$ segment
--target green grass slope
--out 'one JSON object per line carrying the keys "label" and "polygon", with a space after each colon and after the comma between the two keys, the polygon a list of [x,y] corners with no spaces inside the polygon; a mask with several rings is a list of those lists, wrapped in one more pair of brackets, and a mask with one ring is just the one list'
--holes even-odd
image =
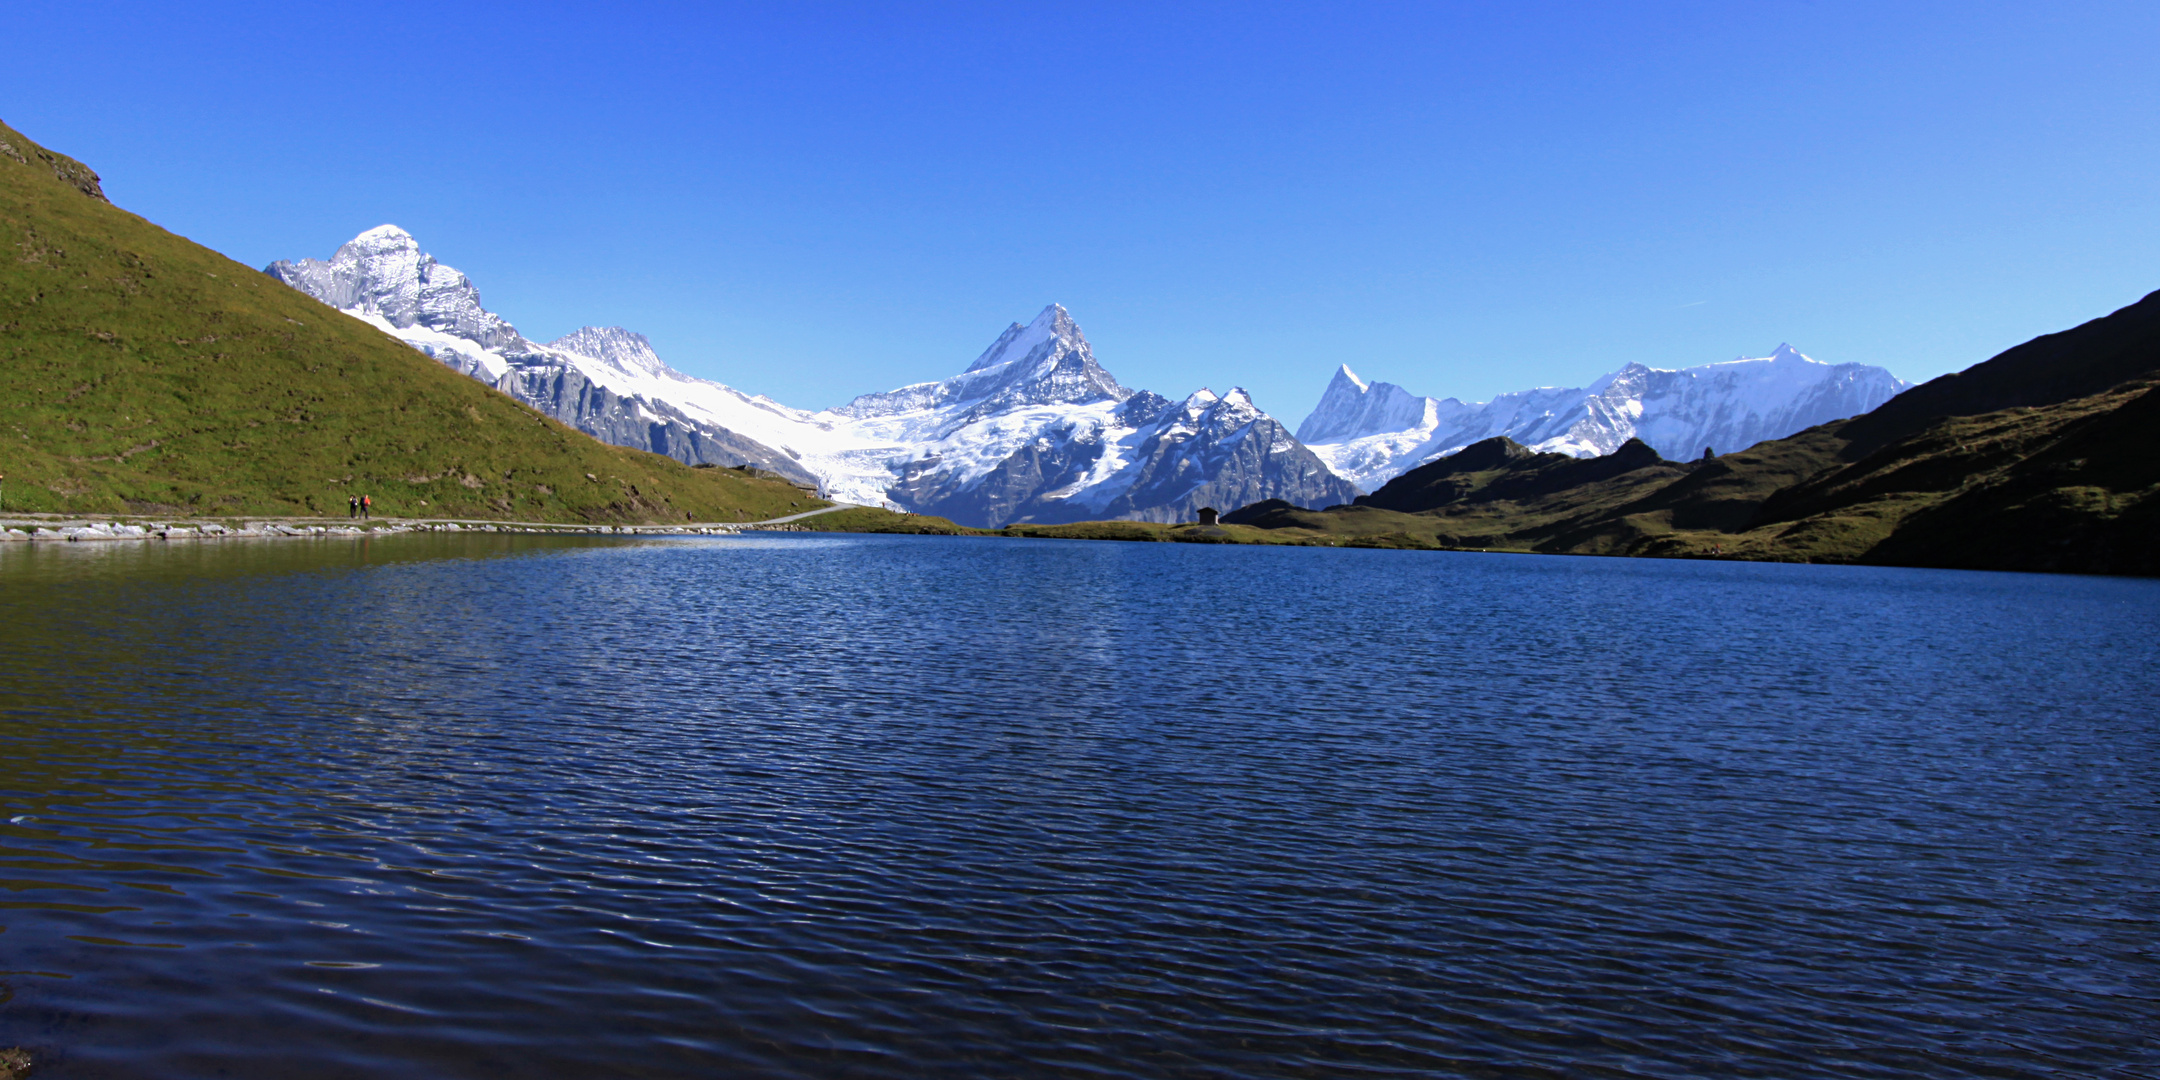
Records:
{"label": "green grass slope", "polygon": [[1977,416],[1947,418],[1854,462],[1777,491],[1750,527],[1722,532],[1678,532],[1644,545],[1640,554],[1697,555],[1713,550],[1734,557],[1968,568],[2160,575],[2160,394],[2149,383],[2133,382],[2105,393],[2039,407],[2019,407]]}
{"label": "green grass slope", "polygon": [[[1927,433],[1938,439],[1955,437],[1965,444],[1960,456],[1986,459],[1966,471],[1966,479],[1911,515],[1863,557],[1867,562],[1989,569],[2016,569],[2160,576],[2160,389],[2134,385],[2059,406],[1975,418],[1966,432],[1948,424]],[[2002,446],[1973,446],[1984,439],[2001,439]],[[1980,430],[1992,419],[1994,432]]]}
{"label": "green grass slope", "polygon": [[1681,475],[1688,467],[1663,460],[1651,447],[1632,437],[1610,454],[1585,459],[1558,453],[1536,453],[1504,436],[1478,442],[1451,456],[1423,465],[1396,477],[1374,493],[1356,498],[1355,504],[1408,513],[1417,513],[1478,503],[1523,502],[1593,484],[1642,469],[1659,468],[1668,479]]}
{"label": "green grass slope", "polygon": [[350,494],[371,494],[381,515],[599,522],[752,521],[825,504],[788,485],[723,469],[691,469],[662,456],[609,446],[548,418],[265,276],[109,204],[90,169],[0,127],[0,493],[6,512],[208,515],[341,514]]}

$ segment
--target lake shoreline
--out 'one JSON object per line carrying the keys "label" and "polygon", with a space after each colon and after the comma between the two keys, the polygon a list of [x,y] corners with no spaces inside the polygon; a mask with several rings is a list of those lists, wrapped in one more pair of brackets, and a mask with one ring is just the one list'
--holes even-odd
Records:
{"label": "lake shoreline", "polygon": [[847,533],[862,535],[931,535],[999,539],[1038,539],[1536,555],[1563,555],[1607,558],[1842,566],[1876,566],[2137,578],[2133,575],[1868,562],[1863,559],[1782,555],[1744,546],[1668,545],[1645,551],[1612,552],[1540,551],[1528,548],[1455,546],[1404,532],[1329,534],[1231,524],[1094,521],[1044,525],[1016,524],[993,529],[962,526],[944,518],[842,504],[761,522],[597,525],[448,518],[361,518],[252,516],[179,518],[130,515],[90,517],[50,514],[0,515],[0,544],[25,543],[387,537],[393,535],[479,533],[543,536],[725,536],[756,532]]}
{"label": "lake shoreline", "polygon": [[21,1045],[42,1077],[709,1076],[1238,1076],[1546,1074],[1801,1075],[1830,1048],[1868,1077],[2112,1075],[2136,1064],[2152,1021],[2150,924],[2111,900],[2152,887],[2160,812],[2138,794],[2160,763],[2148,701],[2160,685],[2160,588],[2138,581],[1575,559],[1427,557],[1120,544],[985,543],[872,536],[472,536],[463,531],[375,541],[18,545],[0,549],[0,828],[13,887],[0,1049]]}
{"label": "lake shoreline", "polygon": [[1446,543],[1435,536],[1408,531],[1392,520],[1376,521],[1359,529],[1325,532],[1313,529],[1225,523],[1206,526],[1197,522],[1091,521],[1056,524],[1016,523],[993,529],[961,526],[945,518],[903,514],[872,508],[858,508],[821,517],[804,531],[967,536],[975,537],[1368,549],[1740,563],[1892,567],[2121,578],[2151,577],[2134,573],[2111,573],[2077,567],[1959,565],[1955,561],[1875,560],[1860,554],[1825,551],[1806,552],[1746,542],[1731,535],[1679,530],[1640,547],[1603,550],[1541,550],[1528,546],[1476,546]]}
{"label": "lake shoreline", "polygon": [[370,537],[424,533],[470,532],[530,535],[595,536],[672,535],[733,535],[747,532],[808,531],[797,522],[802,515],[752,523],[665,525],[588,525],[439,518],[428,519],[386,518],[353,520],[320,517],[152,518],[27,515],[0,519],[0,543],[25,543],[208,540],[251,538],[299,538]]}

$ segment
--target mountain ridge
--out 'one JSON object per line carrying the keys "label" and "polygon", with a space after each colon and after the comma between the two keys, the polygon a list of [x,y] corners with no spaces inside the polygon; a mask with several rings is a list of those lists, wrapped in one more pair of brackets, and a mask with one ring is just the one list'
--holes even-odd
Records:
{"label": "mountain ridge", "polygon": [[1243,394],[1177,412],[1166,398],[1125,387],[1103,367],[1067,309],[1051,303],[1027,323],[1012,323],[957,376],[864,394],[834,409],[811,413],[680,373],[667,365],[643,337],[623,328],[583,328],[545,345],[529,341],[482,305],[470,279],[424,252],[407,231],[388,225],[365,231],[327,260],[278,261],[264,270],[270,276],[400,338],[441,362],[602,439],[696,462],[751,465],[810,483],[842,501],[883,504],[981,525],[1113,516],[1143,520],[1177,520],[1209,504],[1276,496],[1311,506],[1345,502],[1359,494]]}
{"label": "mountain ridge", "polygon": [[1502,394],[1484,403],[1418,396],[1391,383],[1361,381],[1347,365],[1340,366],[1313,412],[1299,425],[1298,436],[1340,474],[1373,490],[1396,476],[1483,439],[1504,435],[1535,449],[1590,457],[1609,453],[1631,438],[1640,438],[1671,459],[1689,458],[1713,448],[1738,449],[1831,420],[1868,412],[1908,386],[1883,369],[1859,364],[1826,365],[1783,343],[1769,355],[1668,370],[1632,362],[1582,387],[1545,387]]}
{"label": "mountain ridge", "polygon": [[1012,323],[961,375],[861,397],[831,412],[852,420],[862,437],[906,448],[892,466],[897,479],[884,494],[905,507],[965,524],[1054,523],[1103,518],[1159,522],[1189,520],[1202,506],[1273,497],[1323,506],[1357,495],[1240,390],[1219,397],[1204,388],[1177,403],[1151,392],[1124,387],[1099,364],[1079,327],[1061,305],[1049,304],[1029,324]]}
{"label": "mountain ridge", "polygon": [[1909,389],[1867,414],[1828,422],[1735,452],[1689,461],[1618,460],[1594,473],[1564,479],[1551,471],[1556,458],[1492,440],[1410,472],[1353,506],[1319,513],[1278,506],[1243,508],[1231,518],[1303,543],[1346,536],[1357,542],[1557,553],[1883,564],[1954,568],[2160,575],[2160,291],[2114,312],[2027,342],[1959,372]]}
{"label": "mountain ridge", "polygon": [[[755,412],[759,403],[722,385],[689,378],[661,364],[641,337],[620,328],[586,328],[547,345],[532,342],[481,302],[478,288],[467,276],[423,251],[414,236],[388,223],[368,230],[338,248],[329,260],[279,260],[264,268],[264,273],[329,306],[384,330],[441,362],[605,442],[658,453],[687,463],[756,467],[815,487],[819,478],[800,466],[796,456],[761,440],[720,417]],[[587,356],[562,344],[573,339],[611,350],[616,358]],[[638,350],[623,335],[638,338],[650,362],[617,362]],[[683,408],[684,398],[699,399],[704,409]]]}

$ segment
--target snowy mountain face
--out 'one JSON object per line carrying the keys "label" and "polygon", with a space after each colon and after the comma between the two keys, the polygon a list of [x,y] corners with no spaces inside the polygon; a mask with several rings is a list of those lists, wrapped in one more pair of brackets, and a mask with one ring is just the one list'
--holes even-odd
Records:
{"label": "snowy mountain face", "polygon": [[1345,365],[1338,370],[1317,408],[1299,426],[1297,436],[1336,473],[1374,491],[1394,477],[1484,439],[1504,435],[1536,451],[1600,457],[1637,437],[1668,459],[1688,460],[1708,450],[1736,451],[1822,423],[1870,411],[1910,386],[1882,368],[1852,363],[1822,364],[1783,344],[1769,356],[1669,371],[1632,363],[1582,388],[1543,388],[1504,394],[1482,404],[1417,396],[1389,383],[1364,383]]}
{"label": "snowy mountain face", "polygon": [[362,234],[329,259],[274,263],[265,272],[603,441],[662,453],[690,463],[751,464],[818,485],[829,498],[937,514],[967,525],[1118,519],[1182,521],[1206,505],[1226,510],[1271,497],[1314,507],[1348,502],[1359,493],[1239,390],[1221,397],[1203,389],[1180,403],[1122,386],[1096,361],[1084,336],[1064,308],[1051,304],[1028,325],[1014,324],[957,377],[862,396],[840,408],[812,413],[680,373],[664,363],[643,336],[618,328],[584,328],[542,346],[484,308],[470,280],[429,256],[400,228],[384,226]]}
{"label": "snowy mountain face", "polygon": [[801,464],[799,454],[768,440],[803,424],[807,414],[703,380],[692,379],[663,365],[642,336],[617,328],[586,328],[546,345],[530,342],[505,320],[482,307],[477,289],[462,273],[436,262],[403,230],[387,224],[364,233],[339,249],[330,260],[279,261],[265,270],[271,276],[399,338],[432,357],[602,441],[668,455],[690,464],[754,465],[809,484],[820,478]]}
{"label": "snowy mountain face", "polygon": [[1234,507],[1269,497],[1313,507],[1347,502],[1358,493],[1294,440],[1282,424],[1255,407],[1241,389],[1221,398],[1203,389],[1176,405],[1156,394],[1127,389],[1098,364],[1083,334],[1062,306],[1050,305],[1030,324],[1010,326],[965,372],[950,379],[864,396],[834,411],[860,439],[906,448],[887,462],[892,479],[885,496],[898,505],[968,524],[1047,523],[1112,519],[1184,522],[1203,506]]}

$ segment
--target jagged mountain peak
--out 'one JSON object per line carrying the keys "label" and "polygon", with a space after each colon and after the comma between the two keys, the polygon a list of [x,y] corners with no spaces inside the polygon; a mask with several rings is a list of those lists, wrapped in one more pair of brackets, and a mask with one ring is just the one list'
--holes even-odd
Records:
{"label": "jagged mountain peak", "polygon": [[1077,403],[1124,400],[1132,394],[1097,362],[1083,333],[1063,307],[1052,303],[1027,326],[1007,330],[964,374],[935,385],[940,401],[977,401],[976,410],[1009,408],[1021,404]]}
{"label": "jagged mountain peak", "polygon": [[605,441],[673,456],[688,463],[752,464],[807,483],[823,479],[801,464],[802,454],[778,444],[803,432],[802,414],[716,383],[691,378],[665,365],[644,336],[620,327],[584,327],[543,347],[530,341],[481,304],[478,291],[463,274],[426,254],[408,231],[389,223],[361,233],[326,260],[280,261],[265,269],[271,276],[331,306],[393,334],[442,363]]}
{"label": "jagged mountain peak", "polygon": [[1300,425],[1297,435],[1340,475],[1369,488],[1484,439],[1505,434],[1536,450],[1584,457],[1609,455],[1633,438],[1676,459],[1692,459],[1703,446],[1737,449],[1833,420],[1868,412],[1907,387],[1883,368],[1854,363],[1832,364],[1815,361],[1784,342],[1771,355],[1671,370],[1630,362],[1580,388],[1548,387],[1503,394],[1481,403],[1414,396],[1379,381],[1361,394],[1337,372],[1316,410]]}
{"label": "jagged mountain peak", "polygon": [[1821,361],[1817,361],[1801,352],[1789,343],[1780,343],[1775,350],[1765,356],[1751,356],[1743,354],[1724,364],[1705,365],[1705,367],[1714,368],[1732,364],[1791,364],[1796,363],[1823,366],[1830,366]]}
{"label": "jagged mountain peak", "polygon": [[1014,323],[966,369],[969,374],[1020,361],[1037,358],[1038,354],[1055,355],[1071,352],[1091,352],[1084,335],[1067,310],[1057,303],[1046,306],[1029,324]]}
{"label": "jagged mountain peak", "polygon": [[832,411],[837,415],[853,420],[910,415],[955,408],[970,421],[1031,405],[1110,403],[1123,402],[1134,394],[1101,367],[1077,324],[1061,305],[1049,304],[1029,325],[1011,324],[964,373],[938,381],[914,384],[890,391],[863,395]]}
{"label": "jagged mountain peak", "polygon": [[[385,224],[362,232],[336,250],[329,262],[333,265],[365,264],[379,276],[383,274],[381,267],[396,265],[399,273],[411,273],[425,278],[438,269],[436,260],[422,250],[417,240],[408,232],[395,224]],[[446,266],[439,269],[461,280],[464,276]]]}
{"label": "jagged mountain peak", "polygon": [[329,260],[278,261],[264,269],[268,274],[339,309],[384,320],[387,329],[406,330],[420,326],[480,344],[484,350],[512,350],[531,347],[507,321],[482,307],[478,291],[464,274],[426,254],[411,235],[398,226],[386,224],[365,231],[338,248]]}
{"label": "jagged mountain peak", "polygon": [[1050,305],[1028,325],[1012,324],[969,370],[951,378],[859,398],[825,415],[905,450],[891,458],[894,480],[880,496],[910,508],[971,524],[1066,521],[1103,517],[1166,521],[1186,520],[1201,505],[1234,505],[1277,496],[1305,505],[1330,505],[1354,497],[1358,489],[1335,475],[1237,388],[1223,396],[1203,387],[1176,404],[1154,393],[1123,388],[1096,362],[1080,330],[1062,306]]}
{"label": "jagged mountain peak", "polygon": [[1425,399],[1412,395],[1391,383],[1376,381],[1367,384],[1345,364],[1339,366],[1315,408],[1298,427],[1295,438],[1305,443],[1326,442],[1341,437],[1370,430],[1390,430],[1408,427],[1416,423],[1425,410]]}
{"label": "jagged mountain peak", "polygon": [[658,375],[673,372],[659,357],[646,336],[620,327],[583,327],[549,343],[549,347],[576,353],[614,365],[627,371]]}
{"label": "jagged mountain peak", "polygon": [[1205,389],[1187,399],[1188,413],[1156,394],[1126,389],[1098,364],[1083,333],[1066,308],[1050,303],[1026,324],[1013,323],[963,374],[874,394],[813,415],[666,367],[646,337],[621,327],[584,326],[545,345],[532,343],[480,305],[477,291],[463,275],[434,261],[404,229],[383,225],[345,243],[332,259],[273,264],[270,274],[356,317],[396,334],[434,358],[607,441],[702,463],[753,464],[817,485],[828,498],[903,506],[977,525],[1110,517],[1184,521],[1201,505],[1235,506],[1271,498],[1315,506],[1344,502],[1358,494],[1237,389],[1221,397]]}
{"label": "jagged mountain peak", "polygon": [[1241,387],[1234,387],[1224,394],[1219,395],[1204,387],[1188,396],[1179,406],[1181,413],[1192,423],[1209,425],[1227,430],[1266,414],[1252,403],[1248,392]]}
{"label": "jagged mountain peak", "polygon": [[360,233],[346,246],[373,247],[403,247],[418,248],[417,240],[406,230],[396,224],[386,223]]}

